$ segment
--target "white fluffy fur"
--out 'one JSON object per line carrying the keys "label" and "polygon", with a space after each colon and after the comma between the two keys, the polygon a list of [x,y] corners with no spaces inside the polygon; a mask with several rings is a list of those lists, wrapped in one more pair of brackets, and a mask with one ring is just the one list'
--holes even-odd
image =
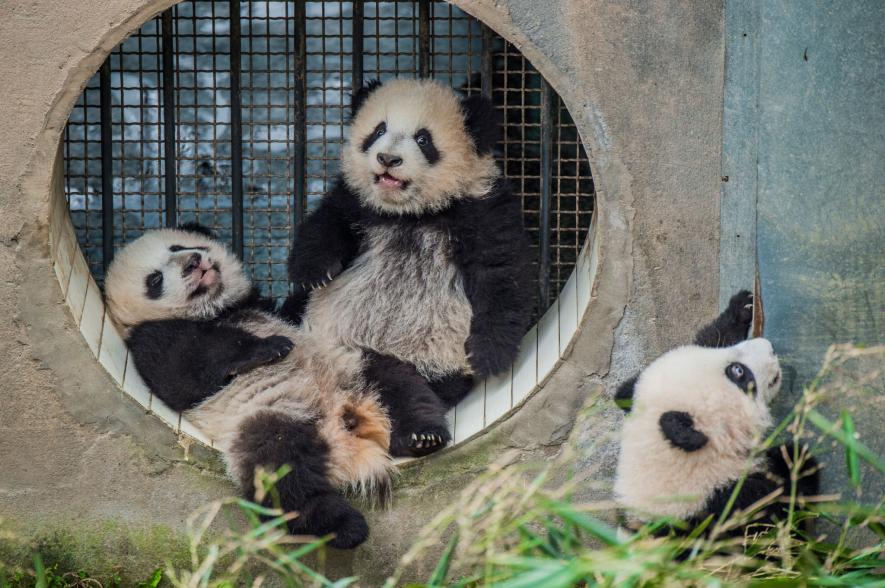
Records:
{"label": "white fluffy fur", "polygon": [[[632,411],[626,417],[622,433],[621,451],[614,490],[619,503],[634,517],[643,520],[653,517],[668,516],[687,518],[699,513],[712,491],[727,485],[758,465],[749,463],[750,457],[761,436],[772,424],[768,404],[779,389],[779,363],[770,343],[764,339],[752,339],[728,348],[681,347],[664,354],[643,371],[635,387]],[[708,444],[696,451],[687,452],[673,446],[662,434],[659,423],[660,416],[667,411],[685,411],[693,417],[695,427],[709,438]],[[756,394],[747,394],[725,376],[726,366],[733,362],[743,363],[754,373],[757,385]]]}
{"label": "white fluffy fur", "polygon": [[470,332],[472,309],[465,293],[461,275],[451,262],[449,236],[443,232],[429,229],[421,233],[415,247],[404,251],[392,244],[398,237],[396,229],[384,227],[369,230],[366,250],[341,274],[326,287],[313,292],[303,323],[312,331],[352,348],[367,348],[381,351],[415,365],[424,376],[430,378],[461,372],[469,373],[471,369],[466,356],[465,342]]}
{"label": "white fluffy fur", "polygon": [[[458,96],[451,88],[431,80],[398,79],[387,82],[370,94],[352,122],[349,139],[342,153],[342,170],[347,183],[360,197],[366,205],[392,214],[417,213],[444,209],[453,199],[484,196],[500,173],[491,155],[478,155],[466,130],[464,116]],[[398,179],[411,182],[407,188],[397,191],[386,190],[375,185],[375,176],[385,171],[376,158],[379,152],[400,156],[404,163],[388,172]],[[424,127],[429,131],[441,156],[438,162],[430,166],[414,139],[415,133]],[[362,142],[382,120],[387,126],[387,132],[364,153],[360,150]]]}
{"label": "white fluffy fur", "polygon": [[[335,485],[365,491],[386,486],[393,467],[389,456],[390,422],[375,393],[363,379],[360,353],[333,345],[272,315],[255,311],[236,325],[261,338],[279,334],[292,340],[296,345],[287,357],[275,363],[259,367],[240,375],[218,393],[186,412],[187,418],[216,444],[223,453],[232,477],[239,480],[241,457],[235,442],[240,423],[246,418],[259,412],[278,412],[298,419],[316,421],[320,435],[329,447],[329,478]],[[173,318],[210,319],[248,294],[250,285],[237,258],[220,242],[195,233],[171,229],[147,232],[118,252],[108,272],[106,283],[107,305],[115,321],[127,329],[147,321]],[[206,296],[188,300],[187,293],[193,288],[182,277],[179,257],[194,251],[169,252],[170,245],[208,248],[208,254],[219,266],[222,286]],[[166,290],[159,300],[151,300],[146,296],[145,277],[157,269],[164,272]],[[348,430],[344,422],[345,412],[357,417],[358,427]]]}
{"label": "white fluffy fur", "polygon": [[[125,333],[132,327],[141,322],[172,318],[210,318],[244,298],[250,292],[250,284],[243,272],[241,263],[225,245],[218,241],[197,233],[175,229],[161,229],[148,232],[129,244],[117,253],[108,273],[105,286],[107,301],[112,317]],[[174,245],[189,248],[206,248],[198,252],[218,267],[220,281],[204,295],[189,299],[188,295],[197,287],[193,280],[181,276],[183,264],[195,249],[171,252],[169,248]],[[156,270],[163,272],[163,296],[155,301],[147,297],[145,278]]]}

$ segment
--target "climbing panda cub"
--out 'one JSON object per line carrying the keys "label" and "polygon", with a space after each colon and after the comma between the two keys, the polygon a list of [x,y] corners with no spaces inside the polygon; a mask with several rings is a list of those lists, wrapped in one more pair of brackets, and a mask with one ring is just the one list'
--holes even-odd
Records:
{"label": "climbing panda cub", "polygon": [[388,454],[390,424],[373,385],[364,376],[361,353],[327,345],[271,313],[247,280],[238,259],[203,227],[190,227],[149,231],[117,252],[108,272],[105,285],[109,313],[124,332],[135,366],[152,392],[202,431],[223,454],[229,473],[250,499],[255,491],[254,475],[257,465],[272,471],[285,464],[293,470],[276,484],[283,510],[300,513],[289,525],[294,534],[334,535],[331,546],[351,548],[364,541],[369,531],[364,517],[344,500],[338,491],[345,488],[368,491],[387,485],[391,466]]}
{"label": "climbing panda cub", "polygon": [[368,371],[391,393],[384,395],[392,423],[391,453],[395,455],[421,455],[442,448],[450,438],[444,414],[471,389],[473,378],[496,374],[511,365],[528,325],[533,305],[530,246],[522,222],[521,202],[502,177],[491,153],[502,128],[492,102],[480,96],[461,97],[451,88],[430,80],[397,79],[383,83],[372,82],[354,95],[349,138],[341,153],[341,178],[299,229],[290,256],[290,278],[298,289],[283,307],[284,313],[314,333],[366,354]]}
{"label": "climbing panda cub", "polygon": [[[790,496],[790,465],[793,449],[792,442],[776,446],[754,458],[754,451],[773,424],[769,404],[781,386],[781,369],[770,342],[760,338],[746,340],[752,318],[752,295],[744,290],[733,297],[725,311],[697,334],[695,344],[676,348],[659,357],[638,375],[621,385],[614,398],[628,414],[624,422],[614,492],[631,525],[666,516],[686,522],[691,529],[713,514],[715,522],[725,509],[740,479],[746,474],[730,513],[746,509],[773,492],[782,491],[781,497],[765,505],[755,522],[769,523],[784,516],[787,506],[781,498]],[[816,495],[818,488],[818,468],[813,458],[807,460],[797,484],[798,497]],[[743,533],[739,527],[730,534]]]}

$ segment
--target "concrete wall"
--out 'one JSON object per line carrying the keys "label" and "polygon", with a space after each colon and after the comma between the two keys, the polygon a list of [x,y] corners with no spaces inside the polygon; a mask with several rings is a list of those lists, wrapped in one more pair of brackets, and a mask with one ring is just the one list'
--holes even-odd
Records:
{"label": "concrete wall", "polygon": [[[384,576],[431,513],[507,448],[514,459],[554,459],[568,434],[584,449],[619,424],[617,410],[606,410],[574,427],[575,415],[588,396],[605,391],[672,343],[687,341],[696,325],[716,312],[718,291],[719,188],[723,67],[723,7],[710,1],[466,0],[455,2],[515,44],[551,82],[572,113],[587,148],[598,191],[596,225],[600,264],[591,302],[572,352],[545,386],[516,415],[469,444],[406,468],[397,486],[393,509],[372,513],[373,538],[355,553],[333,555],[330,562],[336,572],[360,574],[369,586]],[[0,2],[0,316],[10,317],[0,325],[0,513],[23,537],[46,538],[93,570],[118,562],[139,573],[177,552],[185,515],[203,501],[233,492],[210,455],[186,454],[170,431],[123,398],[92,356],[67,314],[48,256],[48,201],[53,178],[58,179],[56,153],[65,120],[79,92],[107,54],[127,34],[172,2],[151,0],[84,0],[80,2]],[[613,467],[613,445],[578,463],[604,478]]]}

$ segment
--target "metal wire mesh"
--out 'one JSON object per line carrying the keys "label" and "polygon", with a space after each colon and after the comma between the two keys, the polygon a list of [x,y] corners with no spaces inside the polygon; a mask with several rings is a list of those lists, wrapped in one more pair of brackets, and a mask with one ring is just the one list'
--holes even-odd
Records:
{"label": "metal wire mesh", "polygon": [[[526,225],[540,253],[542,234],[549,234],[546,259],[540,260],[537,274],[552,294],[538,304],[542,312],[570,274],[591,221],[595,193],[587,159],[568,111],[528,61],[515,48],[451,4],[426,0],[374,1],[217,1],[187,0],[176,5],[166,17],[156,17],[114,50],[110,58],[110,145],[101,145],[100,76],[91,79],[70,117],[65,136],[66,193],[77,236],[95,276],[101,281],[104,263],[101,242],[109,237],[116,248],[148,229],[188,221],[200,222],[236,244],[237,198],[242,198],[242,256],[252,278],[269,294],[280,299],[288,292],[286,260],[295,226],[306,212],[315,207],[334,179],[346,130],[351,85],[362,80],[429,75],[468,93],[486,90],[504,115],[505,137],[495,154],[522,201]],[[112,149],[113,218],[102,219],[102,150]],[[166,152],[174,154],[175,174],[168,199],[164,200]],[[545,91],[552,102],[549,117],[542,112]],[[242,166],[242,195],[233,178]],[[174,137],[164,134],[164,123],[173,123]],[[230,56],[239,47],[239,69]],[[112,235],[104,234],[104,225],[113,223]],[[545,157],[551,162],[549,175],[544,172]],[[544,201],[550,214],[541,215]]]}

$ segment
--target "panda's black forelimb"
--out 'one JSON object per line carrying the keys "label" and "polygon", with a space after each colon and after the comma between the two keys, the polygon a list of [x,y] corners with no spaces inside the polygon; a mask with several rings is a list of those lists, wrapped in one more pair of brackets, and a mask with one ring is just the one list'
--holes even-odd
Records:
{"label": "panda's black forelimb", "polygon": [[[728,514],[730,516],[737,511],[745,511],[780,489],[780,493],[775,498],[769,499],[755,516],[751,517],[753,524],[771,524],[785,519],[789,505],[788,501],[792,490],[791,467],[783,455],[792,455],[793,443],[786,443],[770,448],[766,453],[767,469],[747,475],[743,480]],[[713,513],[715,521],[725,512],[739,482],[735,481],[728,485],[715,491],[708,499],[703,514],[688,523],[696,524]],[[819,490],[819,474],[816,460],[809,455],[796,481],[796,494],[800,497],[815,496]],[[744,534],[744,524],[725,534],[729,536]]]}
{"label": "panda's black forelimb", "polygon": [[394,456],[423,456],[442,448],[451,440],[445,415],[447,407],[413,365],[389,356],[366,350],[364,354],[364,377],[377,387],[381,403],[386,409],[391,422],[390,454]]}
{"label": "panda's black forelimb", "polygon": [[695,338],[695,343],[700,346],[707,347],[729,347],[747,339],[752,324],[753,312],[753,294],[746,290],[742,290],[731,298],[725,310],[711,323],[703,327],[697,334]]}
{"label": "panda's black forelimb", "polygon": [[476,378],[497,374],[510,366],[517,354],[520,342],[527,329],[534,303],[531,272],[532,256],[527,236],[523,227],[520,200],[511,191],[506,181],[498,180],[488,196],[481,199],[462,200],[452,206],[449,216],[449,227],[454,240],[453,257],[463,276],[466,294],[473,312],[469,336],[465,345],[469,363]]}
{"label": "panda's black forelimb", "polygon": [[358,253],[361,237],[354,224],[358,217],[360,207],[358,198],[339,180],[330,192],[323,197],[318,208],[307,217],[297,230],[288,263],[290,280],[297,290],[283,306],[284,316],[292,322],[301,322],[299,312],[303,312],[307,300],[302,300],[311,290],[324,286],[344,270]]}
{"label": "panda's black forelimb", "polygon": [[659,426],[664,436],[673,446],[686,452],[691,452],[696,451],[704,447],[710,439],[702,432],[695,429],[693,419],[689,413],[680,411],[668,411],[663,413],[659,419]]}
{"label": "panda's black forelimb", "polygon": [[[368,526],[364,517],[344,500],[329,481],[327,468],[329,449],[320,436],[315,423],[309,420],[301,420],[290,415],[272,411],[263,411],[244,419],[231,449],[236,468],[240,473],[239,485],[248,499],[255,499],[255,470],[260,466],[270,473],[287,464],[292,470],[276,482],[275,491],[284,512],[297,512],[298,516],[289,522],[290,533],[322,536],[336,534],[328,545],[343,549],[354,548],[368,537]],[[264,501],[266,506],[274,506],[271,493]]]}
{"label": "panda's black forelimb", "polygon": [[457,404],[469,393],[472,388],[474,383],[474,379],[471,375],[461,374],[452,374],[429,382],[430,386],[447,408],[451,408]]}
{"label": "panda's black forelimb", "polygon": [[191,408],[218,391],[234,377],[257,366],[273,362],[287,355],[293,347],[292,341],[282,336],[263,338],[257,337],[242,329],[214,321],[201,321],[182,319],[171,319],[159,321],[147,321],[133,328],[127,340],[135,366],[150,390],[172,409],[180,412]]}

